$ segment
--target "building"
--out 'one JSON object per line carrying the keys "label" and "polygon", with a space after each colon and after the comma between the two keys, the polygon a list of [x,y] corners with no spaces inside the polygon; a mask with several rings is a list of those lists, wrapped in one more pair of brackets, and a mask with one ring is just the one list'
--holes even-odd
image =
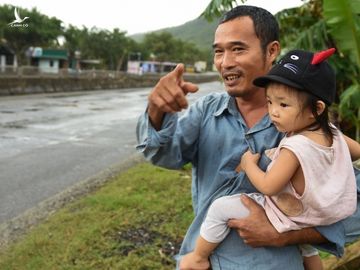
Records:
{"label": "building", "polygon": [[156,73],[166,73],[172,70],[176,67],[177,63],[169,62],[146,61],[145,61],[128,61],[127,66],[127,73],[134,74],[143,75],[141,74]]}
{"label": "building", "polygon": [[55,49],[45,49],[38,47],[34,48],[33,49],[31,55],[31,64],[32,66],[36,66],[38,67],[40,72],[43,73],[59,73],[59,69],[68,68],[68,54],[67,50]]}
{"label": "building", "polygon": [[6,45],[4,44],[0,44],[0,70],[1,72],[5,72],[7,67],[12,67],[16,68],[17,66],[17,61],[16,56],[13,50]]}

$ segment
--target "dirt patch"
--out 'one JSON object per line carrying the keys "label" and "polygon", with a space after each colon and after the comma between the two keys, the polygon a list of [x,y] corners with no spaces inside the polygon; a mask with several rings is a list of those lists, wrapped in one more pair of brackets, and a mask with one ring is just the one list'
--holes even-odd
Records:
{"label": "dirt patch", "polygon": [[131,252],[133,252],[145,245],[153,245],[160,242],[162,244],[156,244],[159,249],[159,253],[168,256],[172,257],[178,253],[181,245],[182,239],[173,239],[167,235],[164,235],[158,232],[150,230],[144,227],[138,228],[133,228],[122,230],[117,232],[112,236],[115,241],[119,243],[119,247],[118,250],[121,255],[127,256]]}
{"label": "dirt patch", "polygon": [[173,266],[174,262],[174,258],[177,253],[178,255],[183,239],[181,238],[175,239],[170,237],[169,235],[165,235],[158,232],[150,229],[146,226],[135,228],[125,228],[111,233],[106,237],[110,237],[112,241],[118,243],[111,250],[107,250],[102,253],[104,259],[106,258],[119,256],[124,257],[130,254],[135,254],[138,256],[144,256],[144,248],[151,246],[157,250],[159,256],[161,261],[162,265],[169,265]]}

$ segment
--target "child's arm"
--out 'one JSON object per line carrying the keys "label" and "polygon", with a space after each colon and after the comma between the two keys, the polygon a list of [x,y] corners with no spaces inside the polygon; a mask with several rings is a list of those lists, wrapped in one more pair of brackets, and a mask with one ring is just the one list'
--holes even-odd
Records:
{"label": "child's arm", "polygon": [[359,159],[360,159],[360,144],[356,141],[345,135],[343,135],[346,142],[348,146],[350,152],[351,158],[354,162],[355,161]]}
{"label": "child's arm", "polygon": [[299,168],[300,164],[296,156],[289,150],[285,148],[282,148],[277,159],[276,160],[270,170],[265,173],[256,165],[260,157],[260,154],[253,154],[248,150],[242,157],[240,164],[241,167],[245,172],[253,185],[262,193],[269,196],[274,195],[281,191],[284,187],[291,179],[297,170]]}

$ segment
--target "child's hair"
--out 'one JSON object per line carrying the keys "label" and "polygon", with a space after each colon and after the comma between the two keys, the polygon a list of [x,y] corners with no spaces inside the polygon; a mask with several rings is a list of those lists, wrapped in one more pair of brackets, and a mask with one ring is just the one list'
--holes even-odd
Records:
{"label": "child's hair", "polygon": [[331,142],[336,133],[335,132],[335,128],[330,124],[329,113],[329,108],[327,104],[325,102],[325,107],[322,113],[318,114],[317,109],[317,101],[319,101],[319,98],[307,92],[300,92],[304,94],[304,98],[300,101],[301,109],[303,110],[307,108],[309,108],[311,111],[315,119],[315,123],[308,128],[312,131],[316,130],[321,129],[324,133],[326,137],[330,139]]}

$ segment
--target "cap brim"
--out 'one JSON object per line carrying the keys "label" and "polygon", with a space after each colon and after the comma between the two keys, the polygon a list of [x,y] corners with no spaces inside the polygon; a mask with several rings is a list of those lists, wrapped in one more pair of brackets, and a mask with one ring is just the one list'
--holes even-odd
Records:
{"label": "cap brim", "polygon": [[285,78],[274,75],[268,75],[260,77],[254,79],[253,84],[259,87],[266,87],[269,83],[273,82],[277,82],[280,83],[299,89],[303,89],[304,87]]}

